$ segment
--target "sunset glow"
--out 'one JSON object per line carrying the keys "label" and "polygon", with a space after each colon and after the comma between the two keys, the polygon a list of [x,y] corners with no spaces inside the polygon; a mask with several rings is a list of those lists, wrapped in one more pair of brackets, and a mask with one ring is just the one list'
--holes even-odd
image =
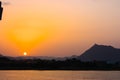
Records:
{"label": "sunset glow", "polygon": [[91,46],[96,43],[100,44],[104,44],[111,45],[115,47],[120,47],[119,43],[120,39],[119,33],[120,29],[120,15],[119,17],[120,11],[120,4],[119,6],[120,1],[118,0],[0,0],[10,3],[7,5],[2,5],[4,9],[3,15],[3,19],[0,22],[0,53],[4,55],[15,56],[20,56],[23,52],[27,55],[28,52],[30,56],[64,56],[79,55],[82,53]]}
{"label": "sunset glow", "polygon": [[27,52],[24,52],[24,56],[27,56]]}

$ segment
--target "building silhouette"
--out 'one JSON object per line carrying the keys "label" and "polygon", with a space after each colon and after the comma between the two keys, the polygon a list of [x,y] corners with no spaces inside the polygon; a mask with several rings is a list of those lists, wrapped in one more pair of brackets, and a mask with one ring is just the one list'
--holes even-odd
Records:
{"label": "building silhouette", "polygon": [[0,21],[2,19],[2,15],[3,9],[1,5],[2,5],[2,2],[0,0]]}

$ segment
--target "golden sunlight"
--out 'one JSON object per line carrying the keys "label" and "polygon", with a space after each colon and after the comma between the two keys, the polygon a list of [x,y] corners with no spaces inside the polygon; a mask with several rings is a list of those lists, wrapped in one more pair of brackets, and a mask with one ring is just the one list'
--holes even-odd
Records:
{"label": "golden sunlight", "polygon": [[22,55],[27,56],[27,52],[23,52],[25,53]]}

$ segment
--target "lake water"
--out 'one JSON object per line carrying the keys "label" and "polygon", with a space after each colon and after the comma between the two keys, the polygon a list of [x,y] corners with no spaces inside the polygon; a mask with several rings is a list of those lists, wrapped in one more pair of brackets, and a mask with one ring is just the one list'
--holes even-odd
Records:
{"label": "lake water", "polygon": [[33,70],[28,71],[30,70],[26,71],[20,71],[14,70],[12,71],[0,71],[0,80],[120,80],[120,71],[33,71],[35,70],[31,71]]}

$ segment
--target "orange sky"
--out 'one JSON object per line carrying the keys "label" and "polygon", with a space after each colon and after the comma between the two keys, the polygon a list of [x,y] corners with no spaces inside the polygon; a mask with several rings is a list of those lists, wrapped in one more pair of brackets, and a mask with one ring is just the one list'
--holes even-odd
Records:
{"label": "orange sky", "polygon": [[120,5],[120,1],[118,0],[68,0],[0,0],[10,4],[6,5],[3,5],[4,9],[3,15],[3,19],[0,23],[0,53],[4,55],[15,56],[22,56],[24,52],[27,52],[29,56],[64,56],[79,55],[95,43],[102,44],[112,45],[116,47],[119,47],[120,42],[119,30],[120,32]]}

